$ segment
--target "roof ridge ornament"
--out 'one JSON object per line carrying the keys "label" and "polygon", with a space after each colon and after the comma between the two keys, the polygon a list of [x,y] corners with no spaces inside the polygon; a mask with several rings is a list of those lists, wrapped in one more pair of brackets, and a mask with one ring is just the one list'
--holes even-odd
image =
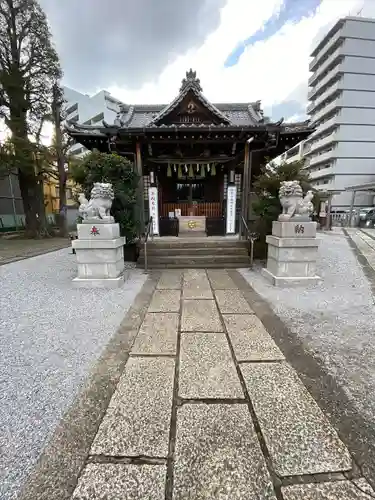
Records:
{"label": "roof ridge ornament", "polygon": [[200,80],[201,79],[197,78],[197,73],[190,68],[190,70],[186,72],[186,76],[187,77],[183,78],[180,90],[180,92],[184,91],[186,88],[191,86],[195,88],[198,92],[202,92],[202,88],[200,84]]}

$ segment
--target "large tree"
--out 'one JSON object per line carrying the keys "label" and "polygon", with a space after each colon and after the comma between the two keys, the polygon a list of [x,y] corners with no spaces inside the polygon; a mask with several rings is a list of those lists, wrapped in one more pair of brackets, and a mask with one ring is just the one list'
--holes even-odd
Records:
{"label": "large tree", "polygon": [[54,87],[61,77],[61,71],[57,54],[51,42],[51,35],[45,14],[36,0],[0,0],[0,113],[11,133],[15,159],[26,220],[26,228],[30,235],[38,236],[45,231],[43,205],[41,198],[42,194],[40,179],[35,162],[35,149],[30,140],[31,136],[36,136],[46,116],[51,116],[51,109]]}

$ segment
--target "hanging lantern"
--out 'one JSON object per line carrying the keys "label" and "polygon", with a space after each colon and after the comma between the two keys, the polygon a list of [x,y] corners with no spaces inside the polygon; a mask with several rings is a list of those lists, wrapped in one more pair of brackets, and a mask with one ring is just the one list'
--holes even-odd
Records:
{"label": "hanging lantern", "polygon": [[168,163],[167,173],[167,177],[172,177],[172,170],[170,164]]}
{"label": "hanging lantern", "polygon": [[189,170],[189,174],[188,174],[190,178],[193,178],[194,176],[193,167],[190,163]]}
{"label": "hanging lantern", "polygon": [[210,164],[207,164],[207,172],[210,172]]}
{"label": "hanging lantern", "polygon": [[201,165],[197,164],[196,167],[197,174],[199,174],[200,166]]}
{"label": "hanging lantern", "polygon": [[216,167],[214,163],[212,166],[211,175],[214,176],[216,175]]}
{"label": "hanging lantern", "polygon": [[181,179],[183,177],[182,172],[182,168],[181,163],[178,167],[178,178]]}
{"label": "hanging lantern", "polygon": [[189,174],[188,173],[188,166],[186,165],[184,165],[185,175]]}
{"label": "hanging lantern", "polygon": [[205,170],[204,165],[201,165],[201,177],[204,178],[205,176]]}
{"label": "hanging lantern", "polygon": [[173,169],[175,173],[177,172],[177,168],[175,163],[173,166]]}

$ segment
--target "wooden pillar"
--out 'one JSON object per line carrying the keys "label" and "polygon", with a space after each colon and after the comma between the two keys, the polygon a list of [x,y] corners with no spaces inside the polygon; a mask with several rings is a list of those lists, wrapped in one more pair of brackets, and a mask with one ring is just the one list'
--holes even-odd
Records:
{"label": "wooden pillar", "polygon": [[144,194],[143,170],[143,167],[141,150],[141,146],[140,142],[136,142],[136,172],[139,177],[138,187],[137,200],[138,215],[141,226],[141,232],[143,232],[145,228],[145,217]]}
{"label": "wooden pillar", "polygon": [[240,229],[239,231],[240,235],[240,239],[244,235],[245,229],[243,226],[242,218],[247,222],[248,205],[249,187],[249,182],[250,160],[250,142],[246,141],[245,145],[244,156],[244,163],[242,184],[241,203],[241,208]]}

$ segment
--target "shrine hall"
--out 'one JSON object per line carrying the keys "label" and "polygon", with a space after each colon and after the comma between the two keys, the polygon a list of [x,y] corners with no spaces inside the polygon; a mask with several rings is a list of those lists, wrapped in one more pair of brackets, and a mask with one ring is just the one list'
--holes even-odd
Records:
{"label": "shrine hall", "polygon": [[177,97],[169,104],[143,105],[122,105],[114,123],[87,125],[72,123],[67,124],[68,134],[78,143],[89,149],[122,155],[132,161],[139,176],[139,213],[142,225],[152,217],[153,233],[161,236],[176,235],[194,231],[211,236],[235,235],[240,231],[241,220],[250,221],[251,215],[252,185],[262,165],[307,137],[311,132],[308,122],[284,124],[283,119],[275,122],[264,116],[260,101],[245,103],[211,103],[204,95],[195,71],[189,70],[183,80]]}

